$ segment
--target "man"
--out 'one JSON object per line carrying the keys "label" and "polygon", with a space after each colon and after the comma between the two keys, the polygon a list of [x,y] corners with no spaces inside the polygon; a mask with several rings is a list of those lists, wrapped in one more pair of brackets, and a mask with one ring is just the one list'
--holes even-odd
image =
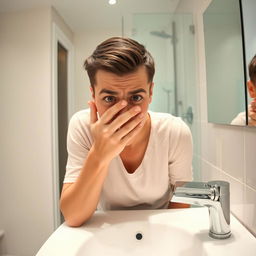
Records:
{"label": "man", "polygon": [[247,83],[247,87],[251,98],[252,98],[252,100],[249,106],[248,111],[248,125],[251,126],[256,126],[256,54],[252,59],[249,65],[249,75],[250,79]]}
{"label": "man", "polygon": [[[248,66],[249,74],[249,78],[250,78],[247,83],[247,87],[249,94],[252,99],[251,103],[248,106],[248,125],[251,126],[256,126],[256,55],[255,55],[250,62]],[[238,114],[235,119],[232,120],[231,124],[234,125],[245,125],[246,123],[246,113],[244,112],[242,112]]]}
{"label": "man", "polygon": [[[101,43],[85,62],[85,68],[90,79],[92,99],[89,103],[90,110],[81,110],[73,116],[70,122],[67,141],[68,153],[67,168],[60,202],[61,210],[68,225],[73,226],[80,226],[91,217],[96,209],[108,210],[121,209],[150,209],[167,208],[172,194],[172,186],[178,181],[192,179],[192,140],[190,130],[182,120],[169,114],[149,112],[148,107],[152,100],[153,90],[153,78],[155,70],[153,58],[143,45],[129,38],[113,37]],[[183,208],[188,205],[178,205]]]}

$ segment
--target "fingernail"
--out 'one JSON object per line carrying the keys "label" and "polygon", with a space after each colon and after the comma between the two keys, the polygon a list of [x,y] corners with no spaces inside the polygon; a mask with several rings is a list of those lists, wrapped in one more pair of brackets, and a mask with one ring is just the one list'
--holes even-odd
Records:
{"label": "fingernail", "polygon": [[121,101],[121,106],[126,106],[127,104],[128,103],[124,100]]}

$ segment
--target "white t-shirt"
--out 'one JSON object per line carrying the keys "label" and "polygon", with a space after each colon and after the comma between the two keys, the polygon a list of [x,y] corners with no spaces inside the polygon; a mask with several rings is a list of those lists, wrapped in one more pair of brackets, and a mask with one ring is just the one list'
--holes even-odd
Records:
{"label": "white t-shirt", "polygon": [[244,112],[239,113],[233,120],[232,119],[231,125],[238,125],[242,126],[246,125],[246,113]]}
{"label": "white t-shirt", "polygon": [[[151,209],[166,208],[172,195],[171,188],[177,181],[192,181],[192,136],[189,128],[181,119],[166,113],[158,113],[149,111],[151,122],[151,128],[149,142],[143,159],[139,167],[131,174],[126,171],[120,156],[115,157],[111,162],[109,168],[102,190],[98,206],[97,208],[101,210],[142,209]],[[88,153],[93,143],[93,140],[89,125],[90,121],[90,116],[89,109],[77,112],[72,118],[69,125],[67,141],[68,158],[64,183],[74,183],[78,177]]]}

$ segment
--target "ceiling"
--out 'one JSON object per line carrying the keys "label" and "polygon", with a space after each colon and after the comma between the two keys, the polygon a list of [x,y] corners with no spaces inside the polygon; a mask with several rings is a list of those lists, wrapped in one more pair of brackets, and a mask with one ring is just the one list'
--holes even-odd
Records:
{"label": "ceiling", "polygon": [[73,31],[76,31],[88,29],[94,29],[98,28],[105,29],[118,27],[119,29],[122,18],[135,13],[172,13],[175,11],[181,0],[117,0],[117,5],[109,5],[107,0],[31,0],[0,0],[0,12],[18,11],[31,8],[36,8],[48,6],[53,6],[64,19]]}

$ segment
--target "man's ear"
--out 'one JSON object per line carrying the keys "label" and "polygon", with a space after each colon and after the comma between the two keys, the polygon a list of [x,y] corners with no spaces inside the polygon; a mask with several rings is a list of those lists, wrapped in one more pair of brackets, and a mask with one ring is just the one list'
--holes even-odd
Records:
{"label": "man's ear", "polygon": [[249,92],[251,98],[256,98],[256,87],[250,79],[247,83],[248,92]]}
{"label": "man's ear", "polygon": [[90,89],[92,98],[95,99],[95,91],[93,87],[91,85]]}
{"label": "man's ear", "polygon": [[154,82],[151,82],[149,90],[150,102],[151,104],[153,95]]}

